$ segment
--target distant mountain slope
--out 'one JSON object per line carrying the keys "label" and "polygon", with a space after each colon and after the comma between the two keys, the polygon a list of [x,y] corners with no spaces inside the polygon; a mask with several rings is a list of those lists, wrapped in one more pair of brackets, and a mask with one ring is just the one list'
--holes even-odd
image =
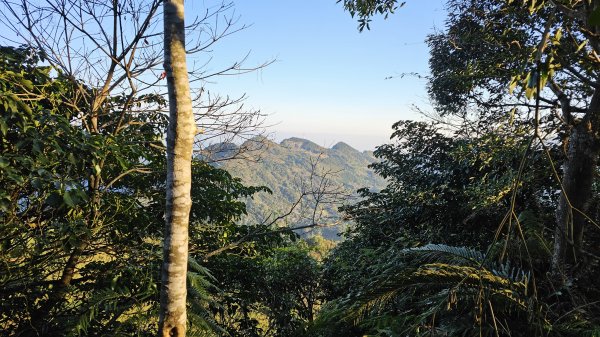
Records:
{"label": "distant mountain slope", "polygon": [[[280,215],[287,213],[295,202],[301,197],[302,191],[310,191],[325,186],[327,191],[344,194],[348,196],[355,194],[357,189],[366,187],[375,190],[385,187],[385,181],[366,166],[376,161],[371,151],[361,152],[342,142],[336,144],[331,148],[324,148],[308,140],[297,138],[289,138],[278,144],[265,139],[260,139],[262,146],[257,162],[245,160],[229,160],[218,162],[217,165],[226,169],[234,176],[241,178],[246,185],[264,185],[272,190],[274,194],[261,193],[248,202],[249,215],[241,221],[246,223],[261,222],[268,222]],[[332,204],[322,204],[314,214],[315,195],[307,195],[288,217],[283,221],[292,226],[303,225],[311,222],[313,215],[318,217],[319,223],[333,223],[340,219],[336,209],[344,202],[348,202],[348,198]],[[322,235],[330,239],[335,239],[339,228],[321,228]],[[256,146],[258,140],[250,140],[237,148],[248,148]],[[228,151],[235,151],[235,144],[228,143],[224,148]],[[325,194],[322,198],[333,196]]]}

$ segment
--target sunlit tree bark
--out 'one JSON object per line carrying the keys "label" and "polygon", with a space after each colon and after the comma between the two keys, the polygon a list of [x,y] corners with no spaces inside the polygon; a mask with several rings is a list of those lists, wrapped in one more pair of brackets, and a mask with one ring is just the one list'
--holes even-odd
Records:
{"label": "sunlit tree bark", "polygon": [[186,280],[188,256],[188,227],[191,204],[191,164],[194,136],[196,132],[196,126],[193,115],[186,61],[184,16],[184,0],[170,0],[164,2],[164,65],[167,79],[169,103],[169,124],[167,132],[167,163],[165,229],[163,252],[163,263],[161,277],[162,282],[160,306],[159,336],[186,336]]}

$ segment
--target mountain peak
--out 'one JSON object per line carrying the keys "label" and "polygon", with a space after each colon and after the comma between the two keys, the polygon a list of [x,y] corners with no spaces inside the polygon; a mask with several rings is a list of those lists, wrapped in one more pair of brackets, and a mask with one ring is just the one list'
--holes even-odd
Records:
{"label": "mountain peak", "polygon": [[337,151],[349,152],[347,151],[354,152],[360,152],[346,143],[342,142],[337,142],[331,149]]}
{"label": "mountain peak", "polygon": [[279,144],[282,146],[288,148],[302,149],[303,150],[315,153],[322,153],[326,151],[326,149],[309,140],[296,137],[292,137],[284,140]]}

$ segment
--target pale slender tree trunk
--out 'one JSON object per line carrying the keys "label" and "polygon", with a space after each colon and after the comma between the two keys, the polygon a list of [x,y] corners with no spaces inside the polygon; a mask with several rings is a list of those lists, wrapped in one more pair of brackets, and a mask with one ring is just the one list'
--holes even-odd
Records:
{"label": "pale slender tree trunk", "polygon": [[167,161],[165,229],[161,278],[162,282],[160,302],[159,336],[186,336],[186,298],[187,294],[186,283],[188,256],[188,227],[191,204],[191,164],[193,144],[196,128],[193,116],[186,60],[184,14],[184,0],[166,0],[164,4],[164,36],[165,68],[168,87],[169,105],[169,124],[167,132]]}

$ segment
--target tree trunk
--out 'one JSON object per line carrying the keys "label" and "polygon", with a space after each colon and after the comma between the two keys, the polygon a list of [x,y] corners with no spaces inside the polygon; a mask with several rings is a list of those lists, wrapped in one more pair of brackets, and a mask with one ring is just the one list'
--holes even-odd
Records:
{"label": "tree trunk", "polygon": [[186,336],[186,285],[188,250],[188,227],[191,204],[191,164],[193,144],[196,128],[192,108],[186,61],[185,41],[184,8],[183,0],[166,0],[164,4],[164,46],[165,58],[164,65],[167,79],[169,102],[169,124],[167,132],[167,163],[165,229],[163,249],[163,262],[161,276],[162,281],[160,303],[159,336]]}
{"label": "tree trunk", "polygon": [[598,162],[598,158],[600,150],[598,135],[600,116],[600,90],[596,89],[591,101],[585,118],[573,127],[569,140],[567,158],[564,168],[562,183],[563,190],[561,194],[557,211],[557,225],[555,230],[554,247],[552,262],[552,274],[568,277],[576,264],[581,262],[583,245],[584,229],[588,221],[586,217],[592,197],[592,187]]}

